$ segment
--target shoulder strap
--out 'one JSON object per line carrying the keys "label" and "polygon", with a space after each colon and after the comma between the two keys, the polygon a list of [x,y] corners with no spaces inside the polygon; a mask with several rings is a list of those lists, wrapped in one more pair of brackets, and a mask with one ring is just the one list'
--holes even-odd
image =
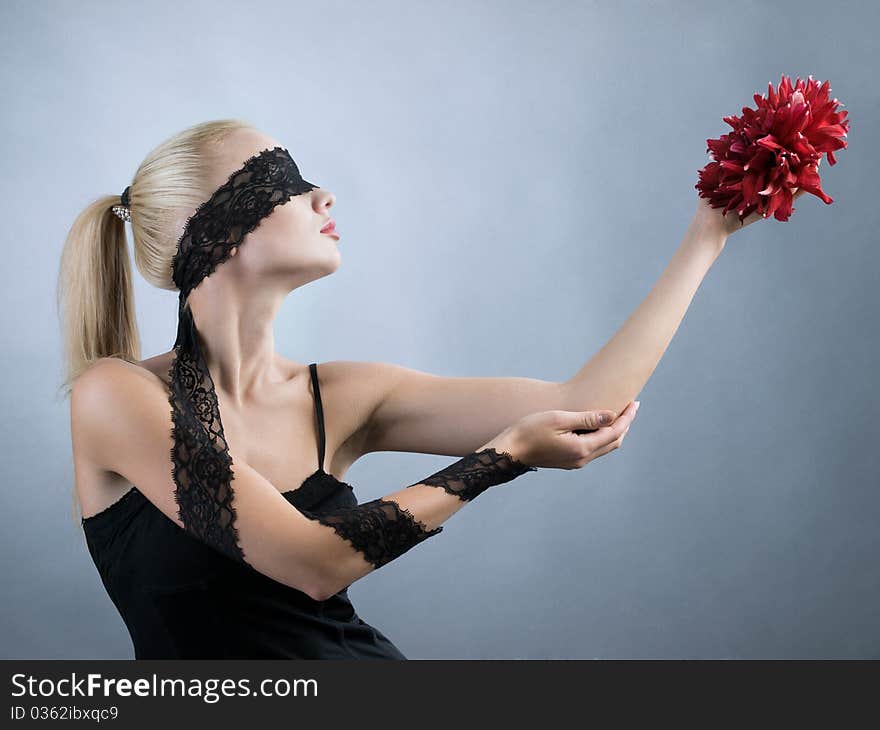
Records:
{"label": "shoulder strap", "polygon": [[311,375],[313,394],[314,392],[314,400],[318,423],[319,468],[323,471],[323,466],[325,450],[325,433],[323,411],[318,380],[316,362],[309,365]]}

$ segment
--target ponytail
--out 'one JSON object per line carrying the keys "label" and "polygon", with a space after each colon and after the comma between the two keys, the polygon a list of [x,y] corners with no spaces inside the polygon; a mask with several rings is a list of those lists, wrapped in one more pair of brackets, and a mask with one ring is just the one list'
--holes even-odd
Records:
{"label": "ponytail", "polygon": [[62,386],[68,396],[76,378],[94,362],[103,357],[116,357],[131,361],[140,360],[140,344],[135,312],[131,268],[125,233],[125,223],[112,212],[112,206],[119,203],[119,195],[100,197],[82,211],[71,226],[62,253],[58,279],[57,302],[64,344],[66,373]]}
{"label": "ponytail", "polygon": [[[62,385],[65,397],[70,396],[74,381],[97,360],[106,357],[115,357],[134,363],[140,362],[140,341],[135,314],[131,269],[124,222],[111,209],[121,202],[119,195],[99,197],[82,211],[71,226],[62,253],[58,277],[57,302],[64,344],[65,376]],[[233,131],[256,128],[244,119],[220,119],[196,124],[168,138],[148,153],[133,175],[130,190],[131,231],[135,265],[147,282],[162,289],[178,291],[171,275],[173,256],[186,219],[203,201],[212,188],[211,174],[221,142]],[[73,489],[73,516],[77,519],[78,493]]]}

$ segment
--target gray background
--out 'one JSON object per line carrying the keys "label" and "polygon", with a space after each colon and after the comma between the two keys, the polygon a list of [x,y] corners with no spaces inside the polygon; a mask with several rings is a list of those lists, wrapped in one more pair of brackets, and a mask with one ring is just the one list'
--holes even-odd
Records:
{"label": "gray background", "polygon": [[[201,120],[243,116],[284,142],[308,178],[336,193],[342,264],[337,272],[289,296],[276,323],[278,350],[303,363],[336,359],[384,360],[448,376],[518,376],[566,380],[607,341],[650,289],[677,247],[696,205],[696,171],[708,161],[704,140],[730,130],[722,121],[785,75],[827,79],[853,119],[848,148],[820,171],[833,205],[805,195],[789,223],[762,221],[735,235],[701,286],[671,346],[640,396],[643,408],[622,449],[577,471],[542,470],[485,495],[452,518],[442,536],[354,584],[349,592],[361,616],[387,633],[411,658],[880,658],[880,599],[876,313],[878,65],[872,51],[880,14],[874,3],[758,2],[594,2],[261,2],[1,2],[0,7],[3,257],[2,461],[0,651],[6,658],[131,658],[129,635],[101,585],[69,508],[73,481],[68,402],[60,397],[61,343],[53,299],[60,251],[71,220],[97,195],[120,193],[149,149],[172,133]],[[449,457],[382,452],[360,460],[347,474],[362,501],[378,497],[450,463]],[[168,350],[174,339],[177,294],[152,288],[136,274],[136,298],[145,356]]]}

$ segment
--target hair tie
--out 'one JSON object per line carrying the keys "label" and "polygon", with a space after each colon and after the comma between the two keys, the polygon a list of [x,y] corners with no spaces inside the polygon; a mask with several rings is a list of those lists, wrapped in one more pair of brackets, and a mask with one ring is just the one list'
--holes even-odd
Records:
{"label": "hair tie", "polygon": [[130,204],[130,191],[131,187],[129,184],[120,196],[120,204],[114,205],[111,211],[124,221],[131,221]]}

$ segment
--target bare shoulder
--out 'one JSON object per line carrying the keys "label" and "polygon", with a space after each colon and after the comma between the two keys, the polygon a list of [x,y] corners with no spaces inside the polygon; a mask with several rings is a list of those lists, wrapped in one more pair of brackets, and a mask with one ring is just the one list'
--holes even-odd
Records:
{"label": "bare shoulder", "polygon": [[118,427],[127,416],[130,406],[135,406],[144,399],[165,398],[165,389],[158,374],[138,364],[111,357],[98,359],[75,380],[72,386],[70,400],[70,424],[76,488],[83,514],[93,514],[113,503],[132,486],[121,476],[106,467],[105,441],[108,428]]}
{"label": "bare shoulder", "polygon": [[404,369],[391,363],[375,361],[336,360],[318,364],[318,370],[320,387],[325,408],[337,405],[346,412],[339,416],[350,420],[348,430],[349,436],[345,446],[350,455],[352,461],[369,452],[369,434],[373,416],[396,383]]}
{"label": "bare shoulder", "polygon": [[399,366],[384,362],[365,361],[337,360],[323,363],[318,366],[321,387],[327,386],[340,393],[343,398],[366,410],[371,410],[379,404],[386,393],[393,387],[400,372]]}
{"label": "bare shoulder", "polygon": [[363,382],[372,387],[381,386],[393,379],[398,366],[390,363],[371,361],[335,360],[318,364],[318,368],[322,383],[325,381],[353,383]]}
{"label": "bare shoulder", "polygon": [[166,397],[162,379],[159,374],[139,364],[112,357],[105,357],[97,360],[74,381],[71,391],[71,428],[75,451],[91,459],[99,446],[91,440],[100,436],[101,429],[96,427],[125,416],[125,403],[134,403],[144,398]]}
{"label": "bare shoulder", "polygon": [[165,377],[155,362],[148,367],[143,364],[151,361],[136,363],[113,357],[104,357],[97,360],[74,381],[71,393],[72,408],[74,403],[88,407],[99,407],[103,405],[101,400],[109,397],[120,390],[133,389],[146,383],[160,390]]}

